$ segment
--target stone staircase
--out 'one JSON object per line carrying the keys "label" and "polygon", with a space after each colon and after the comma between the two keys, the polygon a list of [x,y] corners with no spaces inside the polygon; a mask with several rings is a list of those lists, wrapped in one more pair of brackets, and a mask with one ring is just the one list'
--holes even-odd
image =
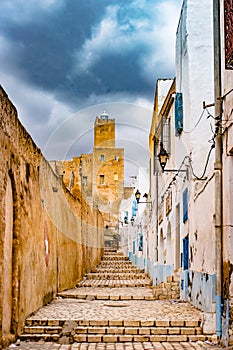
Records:
{"label": "stone staircase", "polygon": [[123,255],[123,253],[117,252],[107,251],[104,256],[100,264],[96,270],[92,272],[87,274],[83,280],[77,284],[77,287],[107,287],[111,288],[130,287],[144,287],[152,285],[152,281],[147,274],[133,266],[132,265],[128,258]]}
{"label": "stone staircase", "polygon": [[178,276],[173,275],[168,277],[167,278],[167,282],[163,282],[156,286],[154,286],[152,287],[153,293],[156,299],[162,300],[171,299],[179,300],[180,298],[180,280]]}
{"label": "stone staircase", "polygon": [[24,328],[24,333],[20,336],[21,341],[36,341],[40,340],[57,342],[61,344],[84,343],[114,343],[137,342],[192,342],[210,340],[212,335],[203,335],[201,312],[186,303],[174,303],[170,300],[155,300],[156,296],[152,293],[151,282],[149,276],[131,265],[127,258],[120,252],[106,251],[101,263],[95,270],[87,274],[83,280],[77,284],[76,288],[59,293],[56,299],[50,304],[42,308],[28,318]]}

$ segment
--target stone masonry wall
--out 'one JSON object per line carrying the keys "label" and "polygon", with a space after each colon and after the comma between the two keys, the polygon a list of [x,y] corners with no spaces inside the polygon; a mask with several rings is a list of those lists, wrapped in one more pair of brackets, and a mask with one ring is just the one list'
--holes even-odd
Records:
{"label": "stone masonry wall", "polygon": [[1,147],[0,162],[0,303],[0,348],[16,338],[21,332],[26,317],[54,298],[57,292],[74,287],[77,281],[82,279],[83,275],[94,267],[100,262],[103,251],[103,220],[99,211],[92,210],[87,204],[85,198],[78,192],[75,197],[71,195],[62,182],[60,177],[55,175],[50,166],[18,119],[16,110],[0,86],[0,143]]}

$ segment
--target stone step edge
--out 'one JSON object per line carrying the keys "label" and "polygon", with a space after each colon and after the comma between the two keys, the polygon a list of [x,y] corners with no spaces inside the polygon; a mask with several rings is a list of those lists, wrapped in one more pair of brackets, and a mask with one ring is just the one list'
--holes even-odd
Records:
{"label": "stone step edge", "polygon": [[103,283],[108,283],[112,280],[113,281],[118,281],[118,282],[122,280],[123,281],[124,281],[123,283],[128,280],[131,284],[134,280],[136,282],[140,281],[140,280],[144,282],[147,281],[152,281],[152,279],[148,277],[144,278],[134,278],[122,279],[118,277],[116,278],[102,278],[104,279],[98,278],[87,278],[87,276],[85,276],[81,282],[80,280],[80,284],[82,282],[84,282],[88,280],[98,280],[102,282]]}
{"label": "stone step edge", "polygon": [[127,295],[129,296],[120,295],[116,296],[110,295],[100,295],[86,294],[88,295],[81,294],[77,295],[69,294],[62,294],[58,293],[57,296],[63,298],[83,299],[85,300],[89,297],[94,299],[91,300],[110,300],[114,301],[123,300],[123,301],[130,300],[157,300],[155,296],[154,295],[148,296],[135,296]]}
{"label": "stone step edge", "polygon": [[108,260],[114,259],[118,260],[118,259],[123,261],[127,261],[131,263],[132,265],[132,262],[128,257],[119,255],[104,255],[101,259],[100,261],[106,260],[110,259]]}
{"label": "stone step edge", "polygon": [[107,274],[111,273],[132,274],[148,274],[148,273],[142,270],[138,269],[134,269],[120,266],[119,267],[113,266],[115,267],[105,266],[107,267],[103,267],[97,266],[99,267],[92,270],[93,271],[88,271],[88,273],[94,273]]}
{"label": "stone step edge", "polygon": [[98,266],[103,265],[111,264],[112,265],[122,265],[135,267],[136,266],[131,264],[133,263],[129,260],[101,260],[101,261]]}
{"label": "stone step edge", "polygon": [[[91,275],[93,274],[102,276],[107,275],[115,275],[113,276],[122,275],[134,275],[147,276],[148,278],[149,274],[148,273],[139,271],[131,271],[129,270],[125,272],[119,271],[113,272],[109,269],[110,270],[102,271],[95,271],[89,272],[85,275]],[[175,283],[179,283],[177,282],[170,282],[169,284]]]}
{"label": "stone step edge", "polygon": [[[151,336],[143,335],[74,335],[70,340],[70,345],[74,341],[80,343],[84,342],[87,343],[107,343],[136,342],[190,342],[205,341],[212,338],[212,336],[202,335],[149,335]],[[21,335],[19,340],[26,341],[41,341],[39,340],[59,342],[60,336],[56,334],[52,335],[45,334],[43,335]]]}
{"label": "stone step edge", "polygon": [[[121,267],[130,268],[134,268],[134,267],[130,261],[119,262],[115,261],[102,261],[98,266],[98,267],[103,268],[108,268],[108,266],[111,266],[111,268]],[[142,270],[144,270],[143,268]]]}
{"label": "stone step edge", "polygon": [[87,281],[77,283],[76,287],[92,287],[90,286],[97,287],[109,287],[113,288],[132,287],[148,287],[152,285],[152,281],[148,281],[145,283],[140,282],[136,283],[111,283],[107,283],[97,282],[97,283],[95,282],[99,280],[92,279]]}
{"label": "stone step edge", "polygon": [[[94,273],[92,272],[99,273],[119,273],[119,270],[121,270],[120,274],[121,273],[146,273],[145,271],[135,268],[134,270],[132,267],[124,268],[126,267],[116,268],[106,268],[98,267],[97,268],[87,273]],[[174,281],[173,283],[175,283]]]}
{"label": "stone step edge", "polygon": [[[203,331],[201,327],[140,327],[106,327],[88,326],[86,327],[80,326],[74,328],[73,331],[77,334],[85,334],[87,335],[92,334],[104,335],[108,334],[117,335],[167,335],[202,335]],[[24,326],[24,334],[58,334],[62,335],[62,326],[56,326],[52,327],[50,326]]]}
{"label": "stone step edge", "polygon": [[[86,327],[86,326],[109,327],[123,327],[121,326],[128,327],[184,327],[188,328],[199,327],[201,326],[201,319],[191,320],[89,320],[79,319],[77,320],[73,319],[72,322],[76,322],[77,326],[82,326]],[[63,326],[67,320],[63,319],[64,320],[48,319],[44,320],[40,319],[33,319],[27,318],[24,326],[33,326],[46,327],[44,326],[56,327]]]}
{"label": "stone step edge", "polygon": [[90,279],[125,279],[123,280],[128,279],[149,279],[149,276],[143,273],[121,273],[121,274],[117,272],[115,273],[99,273],[93,272],[88,274],[84,276]]}
{"label": "stone step edge", "polygon": [[151,282],[152,282],[152,280],[151,278],[147,278],[141,279],[143,278],[133,279],[123,279],[125,280],[117,279],[112,279],[114,278],[108,279],[95,279],[89,278],[91,279],[85,278],[81,281],[77,283],[81,284],[79,283],[84,283],[88,281],[88,282],[99,281],[100,284],[108,284],[112,281],[116,283],[116,284],[120,284],[121,281],[124,281],[121,284],[125,285],[128,280],[129,284],[137,283],[136,284],[140,283]]}

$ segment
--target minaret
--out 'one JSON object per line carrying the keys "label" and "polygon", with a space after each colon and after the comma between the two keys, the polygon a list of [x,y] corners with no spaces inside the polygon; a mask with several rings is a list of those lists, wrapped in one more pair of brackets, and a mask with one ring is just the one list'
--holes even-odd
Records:
{"label": "minaret", "polygon": [[109,118],[108,114],[104,111],[99,118],[97,115],[95,122],[94,129],[94,147],[109,147],[107,148],[115,147],[115,119],[109,119]]}
{"label": "minaret", "polygon": [[110,119],[107,113],[103,112],[100,117],[96,117],[94,128],[93,169],[92,173],[93,179],[92,181],[93,185],[93,196],[94,204],[98,205],[99,209],[103,214],[105,219],[105,223],[107,227],[116,226],[118,222],[119,208],[121,200],[124,198],[124,149],[115,147],[115,140],[116,136],[115,131],[115,119]]}

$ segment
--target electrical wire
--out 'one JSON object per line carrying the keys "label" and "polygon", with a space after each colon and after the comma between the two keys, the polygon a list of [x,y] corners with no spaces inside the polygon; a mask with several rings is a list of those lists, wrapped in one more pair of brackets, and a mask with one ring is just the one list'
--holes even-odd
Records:
{"label": "electrical wire", "polygon": [[221,99],[225,99],[227,95],[228,96],[232,91],[233,93],[233,88],[231,89],[221,97]]}
{"label": "electrical wire", "polygon": [[187,131],[183,130],[183,132],[188,134],[192,132],[193,132],[200,122],[204,115],[205,110],[204,108],[197,122],[191,130]]}
{"label": "electrical wire", "polygon": [[212,139],[214,143],[212,144],[208,154],[206,162],[203,173],[200,177],[195,174],[193,169],[192,162],[191,158],[189,156],[189,161],[193,176],[198,180],[203,180],[204,177],[206,172],[210,157],[212,151],[215,147],[215,144],[214,139]]}
{"label": "electrical wire", "polygon": [[[202,112],[197,122],[191,130],[187,131],[183,130],[184,133],[189,133],[193,132],[200,122],[204,115],[205,110],[206,110],[208,115],[207,119],[211,117],[212,118],[216,121],[216,127],[215,132],[214,132],[212,124],[210,122],[210,126],[213,136],[208,142],[212,144],[210,149],[208,153],[205,165],[203,172],[201,176],[197,176],[194,172],[193,166],[192,164],[192,160],[190,156],[185,156],[180,166],[172,180],[169,184],[167,188],[161,197],[161,202],[163,203],[165,195],[176,180],[176,178],[179,174],[180,170],[184,163],[186,158],[188,158],[192,174],[197,180],[204,180],[204,178],[210,158],[212,151],[215,147],[215,139],[219,131],[218,129],[219,127],[218,123],[219,123],[221,119],[222,122],[221,116],[214,117],[209,111],[206,107]],[[231,89],[220,99],[225,99],[227,95],[233,92],[233,89]],[[233,112],[233,108],[230,114],[230,118]],[[225,125],[229,120],[229,119],[225,121]],[[233,224],[229,226],[233,227]]]}
{"label": "electrical wire", "polygon": [[207,119],[211,117],[211,118],[215,119],[215,118],[209,111],[207,107],[205,108],[208,115]]}
{"label": "electrical wire", "polygon": [[165,201],[164,200],[164,198],[169,189],[173,184],[175,182],[176,178],[178,175],[182,166],[183,166],[186,159],[190,160],[189,161],[190,166],[192,173],[193,176],[198,180],[204,180],[204,178],[207,168],[212,150],[215,148],[215,142],[214,140],[215,136],[214,136],[211,141],[213,142],[209,151],[207,157],[206,163],[202,174],[200,177],[195,174],[194,171],[192,164],[192,160],[190,156],[185,156],[185,157],[182,162],[181,165],[177,171],[175,175],[170,182],[168,186],[161,197],[161,202]]}

